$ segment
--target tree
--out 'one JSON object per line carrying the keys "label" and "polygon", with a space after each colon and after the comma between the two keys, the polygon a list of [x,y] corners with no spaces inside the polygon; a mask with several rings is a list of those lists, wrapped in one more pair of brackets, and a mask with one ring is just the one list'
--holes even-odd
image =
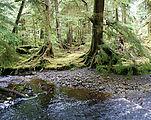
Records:
{"label": "tree", "polygon": [[[150,19],[151,13],[151,1],[148,1],[147,6],[148,4],[148,15]],[[149,21],[148,26],[148,36],[151,36],[151,21]]]}
{"label": "tree", "polygon": [[126,4],[122,3],[122,21],[125,25],[126,23]]}
{"label": "tree", "polygon": [[[112,64],[111,62],[113,59],[114,55],[114,51],[113,51],[107,46],[106,45],[104,41],[103,40],[103,20],[104,14],[103,16],[104,10],[104,0],[95,0],[94,3],[93,19],[92,17],[91,20],[92,24],[93,22],[92,37],[91,46],[89,51],[86,57],[85,62],[86,65],[92,67],[96,67],[96,64]],[[104,59],[106,59],[102,57],[103,54],[106,54],[108,56],[107,60],[102,60]],[[98,55],[101,56],[101,61],[98,61],[97,58]],[[115,60],[113,61],[118,61],[116,60],[118,59],[114,58]]]}
{"label": "tree", "polygon": [[60,22],[58,18],[58,12],[59,14],[58,5],[58,0],[54,0],[55,4],[55,9],[56,19],[56,23],[57,35],[58,39],[60,42],[60,47],[63,48],[64,47],[61,36],[60,26]]}
{"label": "tree", "polygon": [[[15,21],[16,26],[14,26],[12,33],[18,33],[18,28],[17,30],[18,25],[22,12],[25,5],[26,0],[23,0],[20,7],[16,20],[16,23]],[[18,2],[17,0],[16,2]]]}
{"label": "tree", "polygon": [[[88,4],[85,0],[80,0],[85,4],[86,10],[88,13],[90,12]],[[89,20],[88,22],[88,31],[89,35],[91,31],[91,24]]]}
{"label": "tree", "polygon": [[48,48],[46,52],[47,54],[47,56],[51,57],[55,56],[54,55],[52,47],[52,44],[50,38],[50,0],[47,0],[46,3],[46,13],[48,14],[45,15],[46,19],[46,23],[48,24],[45,25],[46,35],[45,42],[45,46],[49,47]]}
{"label": "tree", "polygon": [[[13,26],[14,28],[14,23],[13,23],[11,18],[9,17],[13,11],[15,7],[13,5],[6,2],[0,1],[0,67],[3,66],[10,66],[14,64],[18,59],[18,57],[15,51],[15,45],[18,41],[18,40],[15,34],[11,33],[11,30]],[[7,11],[12,11],[8,13]]]}

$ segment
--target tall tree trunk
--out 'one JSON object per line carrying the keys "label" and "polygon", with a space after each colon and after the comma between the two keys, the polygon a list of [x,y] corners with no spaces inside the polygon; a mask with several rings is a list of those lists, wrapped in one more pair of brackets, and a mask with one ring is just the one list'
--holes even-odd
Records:
{"label": "tall tree trunk", "polygon": [[114,0],[115,4],[114,3],[115,11],[115,20],[118,21],[119,21],[118,8],[116,1],[117,0]]}
{"label": "tall tree trunk", "polygon": [[115,15],[116,21],[119,21],[118,12],[118,8],[115,8]]}
{"label": "tall tree trunk", "polygon": [[92,37],[91,47],[90,50],[89,55],[92,56],[98,51],[98,46],[102,44],[104,44],[103,39],[103,21],[104,5],[104,0],[95,0],[94,3],[94,7],[93,16],[94,14],[93,22]]}
{"label": "tall tree trunk", "polygon": [[42,28],[40,30],[40,39],[44,39],[44,32]]}
{"label": "tall tree trunk", "polygon": [[104,44],[103,39],[103,21],[104,5],[104,0],[94,0],[94,8],[93,15],[93,19],[91,20],[93,24],[92,33],[92,37],[91,46],[87,56],[85,60],[85,64],[88,66],[93,67],[95,67],[95,59],[99,49],[99,45],[100,45]]}
{"label": "tall tree trunk", "polygon": [[18,33],[18,28],[17,30],[18,25],[22,12],[25,5],[26,0],[23,0],[20,7],[17,17],[16,22],[15,21],[16,26],[14,26],[12,33]]}
{"label": "tall tree trunk", "polygon": [[[86,57],[85,62],[86,65],[92,68],[96,67],[96,64],[111,65],[117,63],[117,59],[114,57],[115,55],[113,50],[104,43],[103,38],[103,21],[104,5],[104,0],[94,0],[94,6],[93,19],[91,20],[93,24],[92,34],[92,38],[91,45],[90,49]],[[100,63],[99,61],[98,63],[97,55],[99,55],[101,59]],[[107,55],[107,59],[106,61],[106,57],[105,55],[105,59],[104,57],[103,59],[104,55],[105,54],[100,51],[106,52],[104,53]]]}
{"label": "tall tree trunk", "polygon": [[69,23],[68,27],[69,25],[69,29],[67,34],[67,38],[65,42],[66,44],[67,45],[71,47],[72,47],[73,38],[72,33],[72,27]]}
{"label": "tall tree trunk", "polygon": [[58,0],[53,0],[55,1],[55,5],[56,17],[56,23],[57,35],[58,39],[60,42],[60,47],[63,48],[63,44],[61,36],[60,23],[59,19],[58,18],[58,12],[59,14],[58,5]]}
{"label": "tall tree trunk", "polygon": [[[88,3],[84,0],[81,1],[85,4],[86,8],[86,10],[89,14],[89,8]],[[88,33],[91,34],[91,23],[89,19],[88,22]]]}
{"label": "tall tree trunk", "polygon": [[46,14],[47,12],[46,16],[46,20],[47,24],[45,26],[46,33],[45,40],[45,44],[48,48],[49,49],[45,52],[47,52],[47,56],[52,57],[54,56],[52,45],[50,38],[50,8],[51,10],[50,5],[50,0],[47,0],[46,3]]}
{"label": "tall tree trunk", "polygon": [[122,21],[125,25],[126,23],[126,5],[124,4],[122,4]]}
{"label": "tall tree trunk", "polygon": [[37,39],[36,34],[36,28],[35,23],[35,19],[33,17],[33,40],[35,44],[35,46],[37,46],[37,42],[36,37]]}
{"label": "tall tree trunk", "polygon": [[72,26],[69,26],[69,38],[70,36],[69,42],[71,48],[72,46],[73,38],[72,34],[73,30],[72,31]]}
{"label": "tall tree trunk", "polygon": [[[151,1],[148,1],[147,5],[148,3],[148,17],[151,18],[150,15],[151,17]],[[149,19],[150,20],[148,24],[148,36],[151,36],[151,20]]]}

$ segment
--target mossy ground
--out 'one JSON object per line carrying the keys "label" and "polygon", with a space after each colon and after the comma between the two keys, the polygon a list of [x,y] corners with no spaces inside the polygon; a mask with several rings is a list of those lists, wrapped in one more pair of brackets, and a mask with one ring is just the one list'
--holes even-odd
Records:
{"label": "mossy ground", "polygon": [[73,68],[78,69],[76,68],[80,68],[84,65],[83,64],[81,61],[83,60],[83,58],[79,58],[83,55],[87,53],[88,47],[84,46],[73,47],[69,49],[54,49],[55,54],[54,58],[50,57],[46,57],[45,55],[32,59],[28,62],[28,59],[33,56],[36,52],[32,54],[21,54],[20,57],[20,61],[15,64],[12,66],[8,68],[3,68],[2,72],[5,74],[17,74],[24,73],[28,71],[35,71],[52,70],[64,70]]}

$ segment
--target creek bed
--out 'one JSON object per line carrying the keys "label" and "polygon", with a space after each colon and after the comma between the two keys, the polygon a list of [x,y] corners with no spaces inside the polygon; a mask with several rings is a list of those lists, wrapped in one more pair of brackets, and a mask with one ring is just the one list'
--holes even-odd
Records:
{"label": "creek bed", "polygon": [[38,95],[35,97],[23,99],[18,99],[16,100],[16,104],[9,107],[0,111],[0,116],[1,120],[125,120],[150,120],[151,118],[151,110],[143,107],[139,105],[124,98],[109,99],[105,99],[104,94],[102,94],[102,98],[98,99],[91,95],[89,90],[81,89],[72,89],[62,88],[58,87],[57,89],[56,87],[56,91],[54,94],[50,94],[42,93]]}
{"label": "creek bed", "polygon": [[[31,76],[14,76],[0,77],[0,86],[5,87],[12,86],[13,85],[21,87],[24,85],[28,88],[27,94],[29,94],[29,98],[18,98],[13,101],[12,100],[12,104],[7,103],[1,103],[0,107],[4,109],[0,109],[0,120],[151,120],[151,101],[150,103],[151,95],[151,88],[150,81],[151,83],[150,74],[148,77],[142,78],[138,76],[133,80],[123,78],[119,80],[120,76],[117,76],[118,79],[113,78],[110,76],[105,77],[99,76],[101,75],[93,70],[83,69],[82,70],[68,71],[64,71],[56,72],[52,71],[39,73]],[[105,85],[105,89],[101,87]],[[144,81],[140,80],[143,79]]]}

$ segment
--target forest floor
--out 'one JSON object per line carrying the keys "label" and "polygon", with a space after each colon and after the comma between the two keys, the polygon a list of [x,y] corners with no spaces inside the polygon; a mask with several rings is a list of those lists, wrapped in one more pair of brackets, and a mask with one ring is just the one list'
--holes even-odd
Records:
{"label": "forest floor", "polygon": [[82,44],[81,46],[73,47],[69,49],[54,49],[54,58],[50,57],[41,56],[40,58],[36,59],[32,59],[31,61],[27,62],[26,61],[35,54],[36,54],[36,52],[32,54],[21,54],[19,55],[20,60],[15,64],[13,66],[1,68],[0,69],[2,69],[2,75],[15,75],[34,74],[36,70],[37,71],[52,70],[66,70],[73,69],[71,70],[82,68],[84,65],[82,61],[85,58],[80,56],[82,56],[87,53],[89,44],[84,46]]}

